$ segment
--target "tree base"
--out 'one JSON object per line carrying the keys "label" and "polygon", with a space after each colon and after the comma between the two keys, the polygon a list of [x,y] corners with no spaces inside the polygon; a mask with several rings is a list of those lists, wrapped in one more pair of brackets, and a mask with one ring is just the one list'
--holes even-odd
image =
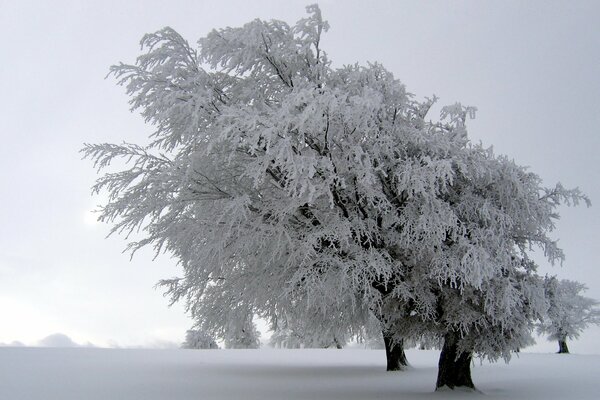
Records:
{"label": "tree base", "polygon": [[560,340],[558,341],[559,345],[559,351],[556,353],[561,354],[569,354],[569,350],[567,345],[566,340]]}
{"label": "tree base", "polygon": [[406,369],[408,364],[404,350],[403,345],[404,340],[398,340],[394,341],[391,336],[384,335],[384,341],[386,353],[387,364],[386,371],[400,371]]}
{"label": "tree base", "polygon": [[472,352],[458,352],[458,335],[454,332],[450,332],[444,336],[444,344],[440,356],[438,367],[438,375],[436,385],[436,391],[446,387],[453,390],[456,388],[476,390],[472,381],[471,374],[471,370]]}

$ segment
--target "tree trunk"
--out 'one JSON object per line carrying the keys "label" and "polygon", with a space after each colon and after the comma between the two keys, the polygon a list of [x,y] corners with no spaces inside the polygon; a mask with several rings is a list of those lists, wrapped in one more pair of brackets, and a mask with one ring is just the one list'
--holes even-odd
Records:
{"label": "tree trunk", "polygon": [[436,386],[436,390],[446,386],[452,389],[459,387],[463,387],[475,389],[471,376],[471,369],[472,352],[462,352],[458,355],[458,334],[455,332],[449,332],[444,337],[444,342],[438,365],[438,374]]}
{"label": "tree trunk", "polygon": [[566,341],[566,339],[558,340],[559,348],[558,354],[569,354],[569,350]]}
{"label": "tree trunk", "polygon": [[396,371],[403,370],[408,364],[404,350],[403,345],[403,340],[394,340],[391,334],[384,332],[383,335],[386,353],[387,365],[386,371]]}

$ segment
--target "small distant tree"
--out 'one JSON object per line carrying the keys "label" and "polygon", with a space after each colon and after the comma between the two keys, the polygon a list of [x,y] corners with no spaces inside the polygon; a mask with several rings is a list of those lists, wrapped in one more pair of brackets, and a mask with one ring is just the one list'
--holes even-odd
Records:
{"label": "small distant tree", "polygon": [[224,346],[228,349],[258,349],[260,346],[260,337],[261,335],[253,321],[253,315],[250,313],[244,313],[236,318],[227,320],[224,331]]}
{"label": "small distant tree", "polygon": [[186,332],[185,340],[182,344],[181,347],[185,349],[218,349],[219,347],[213,337],[208,333],[204,331],[196,329],[191,329]]}
{"label": "small distant tree", "polygon": [[297,349],[304,348],[304,338],[300,335],[289,328],[285,328],[279,327],[277,330],[273,331],[271,336],[269,340],[269,344],[273,347],[278,348]]}
{"label": "small distant tree", "polygon": [[270,339],[270,344],[274,347],[293,349],[306,348],[336,348],[341,349],[345,343],[334,337],[325,337],[322,335],[310,335],[298,330],[289,328],[280,328],[274,331]]}
{"label": "small distant tree", "polygon": [[546,277],[545,284],[546,293],[549,303],[549,309],[546,317],[538,326],[538,334],[547,335],[549,340],[558,341],[559,348],[558,353],[563,354],[569,353],[567,340],[573,340],[578,338],[582,331],[592,324],[600,325],[600,302],[594,299],[588,297],[584,297],[581,293],[588,289],[584,284],[570,280],[560,280],[553,276],[551,277]]}
{"label": "small distant tree", "polygon": [[336,348],[341,349],[346,343],[347,339],[341,329],[327,329],[330,327],[323,325],[320,329],[310,324],[306,324],[306,320],[289,320],[284,324],[280,324],[273,333],[270,339],[270,343],[273,347],[290,348]]}

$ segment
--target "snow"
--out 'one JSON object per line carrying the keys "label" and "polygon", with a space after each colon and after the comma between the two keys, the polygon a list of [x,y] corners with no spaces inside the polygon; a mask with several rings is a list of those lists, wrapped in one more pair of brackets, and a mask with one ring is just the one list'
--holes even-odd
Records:
{"label": "snow", "polygon": [[76,348],[15,348],[0,348],[0,398],[14,400],[68,400],[121,399],[125,400],[232,399],[341,399],[345,400],[386,399],[418,400],[457,398],[515,399],[596,399],[600,355],[567,355],[522,353],[508,364],[500,363],[492,364],[476,362],[473,367],[473,378],[480,392],[448,391],[434,392],[438,351],[408,350],[407,355],[411,364],[410,370],[399,372],[385,372],[385,359],[383,350],[346,349],[342,350],[164,350]]}

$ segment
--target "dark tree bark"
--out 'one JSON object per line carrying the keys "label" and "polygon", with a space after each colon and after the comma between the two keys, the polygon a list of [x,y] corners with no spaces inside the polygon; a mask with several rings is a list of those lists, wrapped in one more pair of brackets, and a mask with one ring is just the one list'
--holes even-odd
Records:
{"label": "dark tree bark", "polygon": [[567,344],[566,339],[558,340],[559,348],[558,354],[569,354],[569,350]]}
{"label": "dark tree bark", "polygon": [[444,342],[438,365],[438,374],[436,386],[436,390],[445,386],[451,389],[458,387],[463,387],[475,389],[471,376],[471,368],[472,352],[463,352],[459,353],[458,346],[459,335],[455,332],[449,332],[444,337]]}
{"label": "dark tree bark", "polygon": [[408,364],[404,350],[403,345],[404,340],[393,340],[392,335],[388,332],[383,331],[383,335],[386,353],[387,365],[386,371],[396,371],[403,370]]}

